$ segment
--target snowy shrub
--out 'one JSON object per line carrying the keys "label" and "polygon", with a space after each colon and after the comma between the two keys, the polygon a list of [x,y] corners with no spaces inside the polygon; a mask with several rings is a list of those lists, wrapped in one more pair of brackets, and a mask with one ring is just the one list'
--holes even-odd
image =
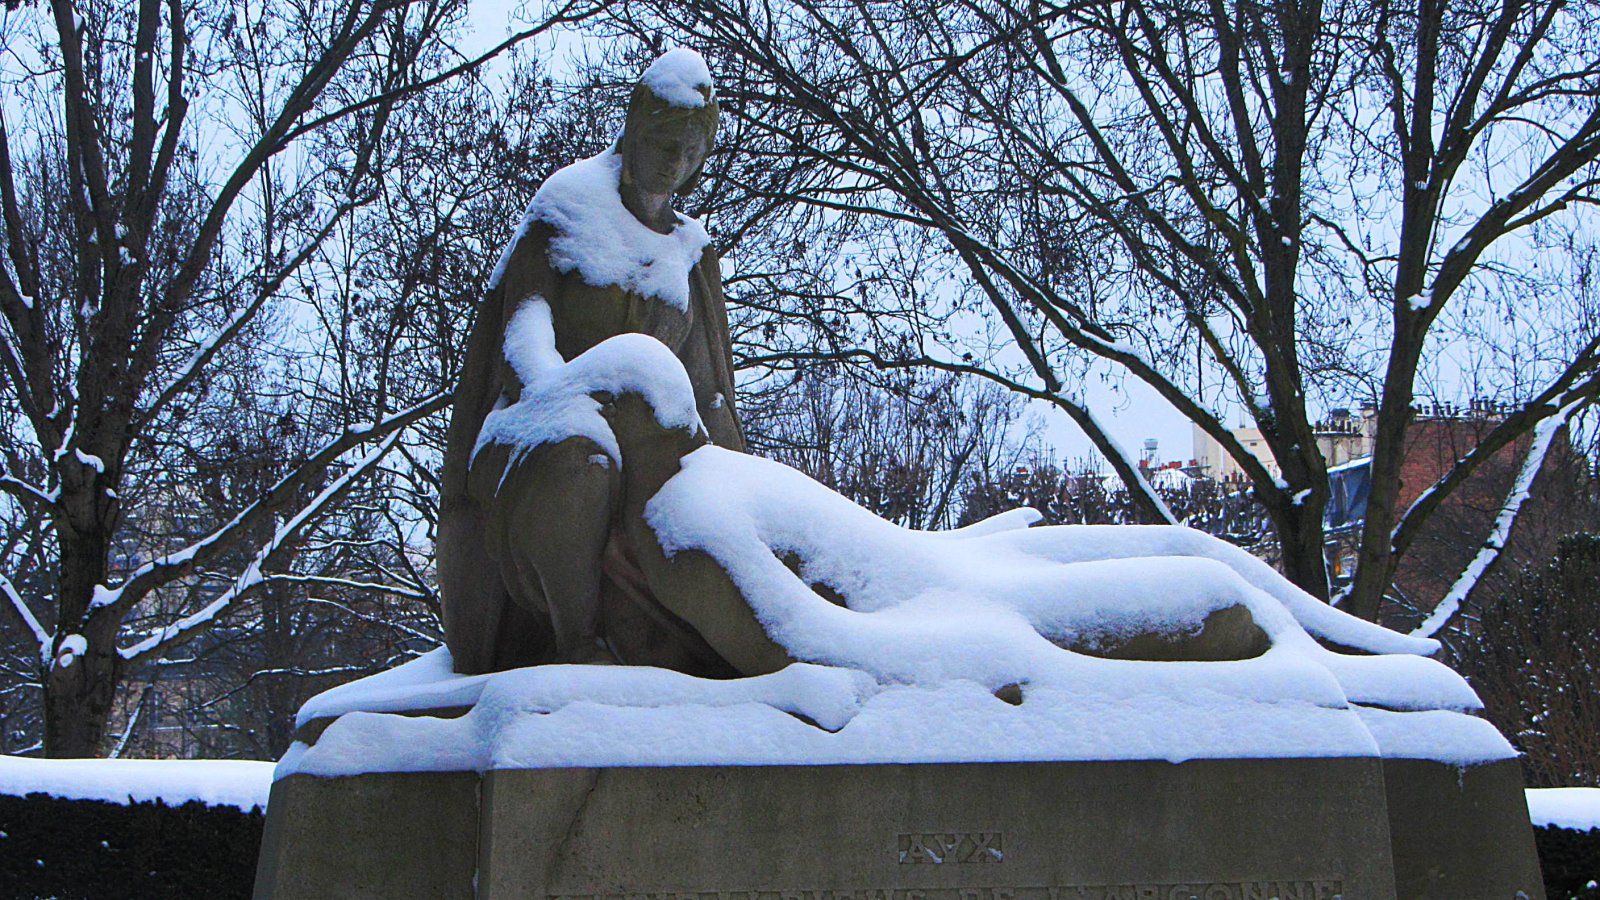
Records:
{"label": "snowy shrub", "polygon": [[1467,676],[1484,701],[1487,716],[1522,752],[1529,787],[1600,786],[1600,647],[1592,638],[1600,629],[1600,534],[1579,534],[1563,539],[1553,560],[1542,566],[1526,568],[1512,580],[1510,588],[1477,610],[1475,625],[1455,647],[1460,672]]}

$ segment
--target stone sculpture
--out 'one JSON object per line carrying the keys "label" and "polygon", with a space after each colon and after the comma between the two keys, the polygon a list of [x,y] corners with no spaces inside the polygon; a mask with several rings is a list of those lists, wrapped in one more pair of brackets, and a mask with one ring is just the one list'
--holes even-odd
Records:
{"label": "stone sculpture", "polygon": [[[652,665],[707,677],[766,675],[800,658],[778,640],[724,559],[698,547],[663,549],[668,542],[646,510],[688,455],[706,446],[742,452],[743,438],[733,404],[732,357],[717,260],[699,223],[673,211],[670,200],[694,187],[713,141],[719,114],[709,73],[699,55],[679,49],[654,63],[633,91],[622,135],[611,150],[557,172],[541,187],[495,273],[491,294],[475,326],[455,404],[443,479],[438,555],[447,639],[457,673],[472,674],[546,663],[604,662]],[[1151,660],[1236,660],[1258,656],[1272,644],[1247,603],[1239,599],[1171,619],[1063,629],[1048,638],[1062,648],[1100,657]],[[804,573],[824,551],[767,547],[819,597],[852,609],[850,591]],[[694,408],[673,414],[673,380],[687,375]]]}
{"label": "stone sculpture", "polygon": [[[612,524],[625,492],[616,463],[592,437],[574,436],[525,451],[512,442],[480,441],[485,420],[495,409],[518,403],[526,385],[507,348],[507,328],[521,303],[542,298],[553,321],[555,351],[568,361],[618,333],[647,334],[671,349],[691,378],[700,422],[717,445],[741,451],[745,444],[733,406],[732,360],[717,258],[698,223],[675,213],[670,200],[694,188],[715,136],[719,111],[703,61],[686,50],[663,56],[633,91],[622,136],[612,150],[558,173],[539,194],[500,265],[469,342],[463,375],[457,389],[443,476],[438,555],[447,637],[459,672],[482,672],[544,662],[610,661],[622,652],[627,662],[648,662],[713,675],[727,669],[694,634],[653,601],[628,547]],[[662,256],[687,255],[691,263],[655,278],[626,270],[657,259],[603,259],[606,250],[626,252],[641,239],[664,246]],[[595,194],[616,208],[584,218],[588,178],[604,179]],[[584,263],[616,263],[621,272],[586,272]]]}
{"label": "stone sculpture", "polygon": [[1437,642],[1392,632],[1317,601],[1241,549],[1184,527],[1030,527],[1037,515],[1020,509],[954,532],[917,532],[889,524],[789,467],[742,452],[717,262],[698,223],[672,212],[670,198],[693,183],[716,127],[710,75],[697,55],[675,50],[646,71],[616,147],[554,174],[535,196],[472,335],[446,454],[438,554],[449,648],[316,696],[299,711],[296,742],[278,766],[255,891],[260,900],[335,897],[567,898],[716,897],[726,900],[1043,900],[1114,897],[1477,900],[1542,896],[1515,751],[1477,712],[1482,703],[1464,680],[1432,658]]}

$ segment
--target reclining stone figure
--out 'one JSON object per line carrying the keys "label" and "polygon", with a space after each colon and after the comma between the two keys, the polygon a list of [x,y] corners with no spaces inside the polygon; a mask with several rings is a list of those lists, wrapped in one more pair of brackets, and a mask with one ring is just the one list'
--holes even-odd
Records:
{"label": "reclining stone figure", "polygon": [[694,186],[715,136],[718,111],[709,72],[697,54],[677,49],[653,63],[633,92],[623,133],[613,148],[555,173],[539,191],[499,265],[472,335],[452,421],[444,470],[438,555],[447,640],[457,673],[477,673],[545,663],[600,662],[658,666],[708,678],[766,674],[797,661],[820,661],[874,626],[870,615],[904,605],[939,610],[1002,599],[1050,645],[1082,654],[1117,659],[1211,661],[1253,659],[1282,641],[1326,643],[1367,653],[1427,653],[1434,645],[1360,622],[1315,601],[1239,549],[1184,528],[1047,528],[1007,534],[1030,521],[1022,511],[947,534],[908,532],[877,519],[784,466],[747,456],[734,405],[729,331],[716,256],[700,223],[673,211],[670,200]]}

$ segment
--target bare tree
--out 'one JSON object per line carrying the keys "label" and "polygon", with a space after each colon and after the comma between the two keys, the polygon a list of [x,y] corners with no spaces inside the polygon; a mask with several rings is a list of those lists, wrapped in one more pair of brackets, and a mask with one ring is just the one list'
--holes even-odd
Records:
{"label": "bare tree", "polygon": [[[1600,63],[1595,6],[1562,0],[1277,2],[1052,2],[891,0],[873,5],[844,0],[639,2],[614,9],[613,28],[646,40],[665,35],[715,57],[726,102],[756,163],[737,186],[776,209],[786,202],[938,238],[1008,342],[1008,352],[967,361],[960,347],[930,339],[857,348],[882,363],[965,367],[1068,411],[1130,486],[1142,520],[1171,520],[1132,462],[1097,425],[1078,382],[1088,361],[1141,379],[1225,448],[1245,470],[1275,529],[1286,575],[1317,597],[1329,597],[1323,514],[1330,488],[1314,430],[1321,410],[1354,399],[1374,402],[1380,419],[1359,571],[1345,608],[1373,618],[1399,559],[1439,502],[1496,452],[1545,423],[1570,417],[1600,392],[1590,219],[1600,152]],[[1467,388],[1515,407],[1438,485],[1408,510],[1397,509],[1405,428],[1420,384],[1447,363]],[[1260,429],[1281,476],[1248,452],[1228,426],[1240,410]]]}
{"label": "bare tree", "polygon": [[781,388],[761,392],[740,409],[751,451],[787,463],[887,520],[915,529],[950,529],[962,517],[966,485],[990,480],[1012,469],[1032,452],[1037,437],[1028,427],[1021,398],[970,377],[902,370],[890,374],[886,385],[864,376],[849,377],[841,363],[808,366]]}
{"label": "bare tree", "polygon": [[[1081,460],[1072,468],[1062,468],[1051,454],[1036,450],[1014,469],[971,480],[966,489],[960,525],[1018,507],[1030,507],[1041,513],[1040,525],[1114,524],[1121,525],[1138,523],[1138,509],[1119,479],[1106,473],[1091,460]],[[1150,474],[1149,480],[1179,523],[1224,538],[1261,556],[1275,556],[1276,550],[1269,545],[1270,527],[1253,495],[1237,483],[1206,478],[1192,478],[1180,469],[1163,469]]]}
{"label": "bare tree", "polygon": [[[0,124],[0,195],[5,263],[0,281],[5,405],[23,413],[7,430],[1,487],[12,504],[45,524],[39,545],[0,563],[15,576],[1,584],[8,618],[31,634],[38,652],[48,755],[79,756],[100,753],[117,686],[129,672],[203,633],[269,585],[317,520],[381,465],[403,429],[444,408],[448,394],[417,390],[350,357],[307,363],[291,300],[333,318],[345,313],[318,303],[314,291],[335,273],[308,274],[337,243],[352,212],[371,203],[407,142],[392,123],[429,88],[475,70],[486,57],[464,58],[449,44],[466,8],[460,0],[330,0],[297,5],[71,2],[54,0],[42,12],[23,5],[0,20],[9,121]],[[269,384],[295,386],[279,394],[277,415],[301,430],[297,452],[270,484],[225,497],[230,508],[200,534],[175,527],[136,566],[117,566],[119,527],[132,515],[157,522],[140,501],[192,502],[178,460],[195,449],[197,411],[234,391],[218,390],[217,379],[240,376],[243,359],[253,359]],[[575,13],[571,4],[489,51],[490,57]],[[240,561],[223,587],[188,589],[229,558]],[[175,591],[196,605],[173,608]]]}

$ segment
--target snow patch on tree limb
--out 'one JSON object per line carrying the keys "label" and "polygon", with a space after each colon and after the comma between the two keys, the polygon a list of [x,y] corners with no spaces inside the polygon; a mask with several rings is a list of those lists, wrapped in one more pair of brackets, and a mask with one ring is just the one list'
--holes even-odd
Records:
{"label": "snow patch on tree limb", "polygon": [[39,648],[39,658],[42,663],[50,658],[51,652],[52,636],[33,613],[9,579],[0,574],[0,591],[5,597],[31,632]]}
{"label": "snow patch on tree limb", "polygon": [[1433,611],[1411,634],[1421,637],[1433,637],[1453,618],[1490,568],[1495,564],[1504,550],[1523,503],[1528,499],[1533,482],[1541,470],[1555,438],[1575,411],[1590,401],[1585,397],[1573,401],[1535,426],[1532,443],[1511,488],[1508,492],[1488,537],[1478,552]]}
{"label": "snow patch on tree limb", "polygon": [[1137,461],[1113,435],[1110,431],[1100,424],[1098,419],[1086,404],[1080,404],[1086,415],[1099,427],[1109,446],[1124,462],[1133,475],[1133,483],[1128,485],[1130,490],[1138,491],[1145,496],[1168,524],[1180,524],[1178,519],[1162,497],[1153,487],[1140,468]]}
{"label": "snow patch on tree limb", "polygon": [[316,517],[320,515],[357,480],[369,472],[389,451],[399,437],[399,431],[392,433],[342,475],[331,482],[295,515],[278,526],[273,535],[260,549],[231,587],[198,611],[164,627],[148,637],[128,647],[119,649],[119,655],[131,662],[140,660],[188,638],[208,626],[236,603],[271,580],[262,570],[273,555],[290,542]]}

